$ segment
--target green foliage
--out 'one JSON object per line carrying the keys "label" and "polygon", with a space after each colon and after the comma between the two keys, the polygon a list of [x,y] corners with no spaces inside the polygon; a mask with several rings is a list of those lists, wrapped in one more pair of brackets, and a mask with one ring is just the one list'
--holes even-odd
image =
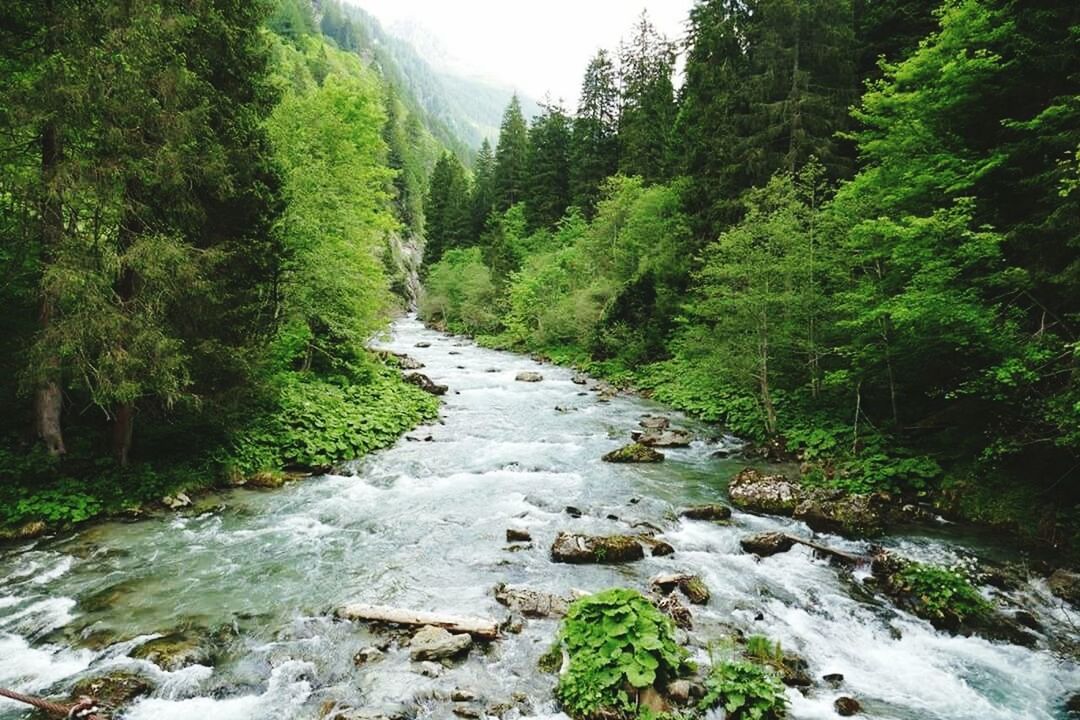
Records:
{"label": "green foliage", "polygon": [[568,651],[570,660],[567,672],[561,676],[556,692],[566,711],[574,718],[590,718],[602,713],[628,718],[639,717],[635,701],[636,691],[674,679],[686,669],[686,653],[674,641],[674,624],[638,592],[624,589],[611,589],[579,600],[572,604],[560,630],[560,639]]}
{"label": "green foliage", "polygon": [[783,684],[773,670],[759,664],[745,661],[723,661],[714,664],[705,680],[706,694],[699,702],[699,708],[704,711],[721,705],[731,720],[776,720],[786,716],[787,701]]}
{"label": "green foliage", "polygon": [[219,458],[230,476],[243,476],[290,467],[323,468],[343,460],[360,457],[374,450],[392,445],[406,431],[437,414],[438,402],[429,394],[403,381],[396,370],[378,366],[356,371],[350,376],[320,378],[289,372],[276,379],[276,403],[248,426],[235,432],[228,447]]}
{"label": "green foliage", "polygon": [[917,601],[914,607],[917,614],[932,621],[954,620],[962,622],[988,614],[992,609],[990,603],[981,596],[973,585],[959,573],[940,567],[911,562],[906,564],[892,577],[891,582],[898,591],[913,594]]}
{"label": "green foliage", "polygon": [[470,334],[490,333],[497,327],[498,319],[495,305],[497,301],[496,289],[487,266],[483,263],[479,247],[465,250],[451,250],[429,271],[420,305],[420,315],[428,321],[444,325],[452,331]]}

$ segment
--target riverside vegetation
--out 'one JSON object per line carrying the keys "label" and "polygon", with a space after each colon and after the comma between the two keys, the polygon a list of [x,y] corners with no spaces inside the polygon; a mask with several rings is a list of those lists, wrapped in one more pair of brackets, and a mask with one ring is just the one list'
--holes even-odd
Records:
{"label": "riverside vegetation", "polygon": [[405,430],[436,413],[436,402],[364,349],[366,342],[405,301],[409,267],[402,248],[422,234],[425,177],[444,146],[427,127],[443,129],[363,56],[371,43],[357,17],[328,2],[319,21],[307,2],[142,3],[132,10],[114,2],[6,3],[0,18],[1,125],[3,132],[0,226],[0,327],[4,333],[0,467],[0,528],[18,533],[136,508],[171,493],[291,469],[321,468],[393,443]]}
{"label": "riverside vegetation", "polygon": [[[470,174],[449,154],[438,162],[427,199],[428,246],[422,316],[436,326],[477,337],[485,345],[528,351],[649,392],[653,397],[754,440],[774,458],[803,461],[804,482],[859,493],[882,491],[936,504],[945,513],[1017,531],[1026,540],[1074,553],[1080,539],[1080,391],[1077,338],[1080,147],[1080,9],[1072,3],[991,0],[827,0],[819,2],[701,0],[691,11],[685,47],[664,38],[644,17],[615,55],[601,50],[587,68],[576,113],[551,103],[528,124],[515,102],[507,110],[497,148],[483,147]],[[679,49],[686,53],[685,82],[673,90],[674,60]]]}

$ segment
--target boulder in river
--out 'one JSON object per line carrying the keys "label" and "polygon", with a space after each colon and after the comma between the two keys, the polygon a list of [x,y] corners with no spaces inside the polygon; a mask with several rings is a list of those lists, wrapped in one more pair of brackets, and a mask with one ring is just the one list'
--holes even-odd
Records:
{"label": "boulder in river", "polygon": [[34,539],[40,537],[46,533],[48,528],[45,522],[41,521],[30,521],[20,526],[9,529],[0,528],[0,541],[14,541]]}
{"label": "boulder in river", "polygon": [[1050,590],[1056,597],[1067,601],[1074,605],[1080,606],[1080,574],[1061,569],[1057,569],[1052,573],[1047,582]]}
{"label": "boulder in river", "polygon": [[415,661],[438,660],[454,657],[469,650],[473,644],[472,637],[467,633],[453,634],[442,628],[431,626],[425,626],[414,635],[409,645],[411,659]]}
{"label": "boulder in river", "polygon": [[693,440],[693,434],[688,431],[676,428],[663,430],[657,429],[652,429],[641,432],[636,432],[632,434],[633,439],[640,444],[651,447],[682,448],[689,447]]}
{"label": "boulder in river", "polygon": [[794,545],[794,540],[788,535],[781,533],[760,533],[743,538],[740,543],[743,550],[761,557],[767,557],[789,551]]}
{"label": "boulder in river", "polygon": [[71,688],[71,697],[73,701],[85,695],[110,708],[119,708],[128,704],[140,697],[150,694],[155,688],[154,683],[146,677],[132,672],[120,670],[100,676],[91,677],[79,681]]}
{"label": "boulder in river", "polygon": [[609,453],[603,456],[603,461],[611,463],[619,463],[623,464],[638,463],[657,463],[663,461],[666,456],[652,448],[636,443],[632,443]]}
{"label": "boulder in river", "polygon": [[791,516],[803,495],[801,486],[781,474],[767,475],[754,468],[745,468],[733,478],[728,489],[731,502],[737,507],[755,512],[778,515]]}
{"label": "boulder in river", "polygon": [[659,594],[670,594],[677,589],[683,593],[691,603],[699,605],[707,604],[711,596],[709,589],[699,576],[686,573],[672,573],[657,576],[651,579],[650,584],[651,589]]}
{"label": "boulder in river", "polygon": [[639,425],[646,430],[662,430],[667,429],[670,425],[670,419],[663,416],[658,416],[646,415],[639,421]]}
{"label": "boulder in river", "polygon": [[534,383],[538,383],[543,381],[543,376],[541,373],[532,371],[523,371],[516,375],[515,380],[519,382]]}
{"label": "boulder in river", "polygon": [[853,698],[845,696],[837,699],[834,703],[834,707],[838,715],[845,717],[853,716],[861,711],[861,704]]}
{"label": "boulder in river", "polygon": [[404,377],[405,381],[418,387],[422,390],[436,396],[446,395],[449,386],[435,384],[432,380],[425,375],[418,373],[412,373]]}
{"label": "boulder in river", "polygon": [[588,377],[581,373],[575,373],[572,377],[572,382],[577,385],[586,385],[588,382]]}
{"label": "boulder in river", "polygon": [[430,342],[424,341],[420,341],[422,342],[417,342],[415,345],[416,348],[430,348],[432,344]]}
{"label": "boulder in river", "polygon": [[532,538],[530,533],[526,530],[514,528],[510,528],[506,530],[506,540],[511,543],[520,542],[531,542]]}
{"label": "boulder in river", "polygon": [[525,588],[516,588],[499,583],[494,590],[495,599],[501,604],[526,617],[539,618],[555,618],[564,616],[569,608],[570,600],[554,594]]}
{"label": "boulder in river", "polygon": [[556,537],[551,549],[551,557],[554,562],[576,564],[616,563],[640,560],[645,556],[642,545],[636,537],[622,535],[604,536],[594,536],[563,532]]}
{"label": "boulder in river", "polygon": [[406,354],[397,355],[397,363],[399,368],[403,370],[418,370],[425,367],[425,364],[413,358]]}
{"label": "boulder in river", "polygon": [[146,660],[169,672],[173,672],[194,665],[212,665],[212,655],[205,643],[204,638],[195,632],[182,631],[169,634],[149,641],[131,651],[131,657]]}
{"label": "boulder in river", "polygon": [[796,519],[804,521],[815,531],[834,533],[852,536],[874,536],[884,533],[884,517],[886,504],[879,494],[847,494],[840,491],[816,490],[806,494],[794,509],[793,515]]}
{"label": "boulder in river", "polygon": [[683,509],[679,512],[679,516],[685,518],[695,520],[721,521],[730,519],[732,512],[731,508],[725,505],[719,504],[707,504],[691,506]]}

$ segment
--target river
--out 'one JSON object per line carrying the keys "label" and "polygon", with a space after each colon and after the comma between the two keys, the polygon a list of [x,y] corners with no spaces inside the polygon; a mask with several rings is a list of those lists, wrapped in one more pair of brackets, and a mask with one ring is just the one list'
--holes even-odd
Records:
{"label": "river", "polygon": [[[80,677],[128,668],[150,677],[158,688],[123,715],[130,720],[315,720],[324,704],[336,702],[375,712],[405,709],[409,716],[451,718],[447,690],[465,688],[494,704],[516,696],[525,716],[554,716],[553,678],[534,669],[557,629],[554,621],[534,620],[434,679],[417,673],[405,649],[393,645],[383,657],[357,668],[353,656],[379,639],[362,625],[331,620],[331,609],[350,601],[502,618],[491,588],[501,581],[561,593],[626,585],[644,590],[654,573],[683,569],[701,575],[713,593],[708,607],[696,609],[697,632],[707,641],[726,624],[774,638],[809,661],[811,674],[843,673],[843,688],[789,693],[794,718],[834,718],[833,701],[842,694],[859,698],[866,718],[901,720],[1039,720],[1065,717],[1064,698],[1080,689],[1080,667],[1050,650],[1053,635],[1076,632],[1068,614],[1037,579],[1016,593],[1047,629],[1036,650],[947,634],[854,589],[852,579],[802,548],[760,561],[740,550],[738,539],[751,531],[781,530],[809,535],[809,529],[793,520],[736,513],[730,525],[674,519],[673,507],[725,499],[725,483],[743,462],[713,458],[716,433],[639,397],[620,397],[606,403],[571,382],[571,372],[425,330],[415,319],[402,319],[378,345],[417,357],[431,378],[450,387],[439,424],[418,429],[393,447],[347,466],[344,472],[269,491],[238,490],[202,500],[190,511],[135,523],[114,522],[0,551],[0,685],[33,692],[62,692]],[[551,563],[547,551],[557,531],[624,532],[633,519],[662,524],[676,554],[620,566],[570,566]],[[616,466],[600,462],[601,455],[625,443],[642,414],[662,412],[706,438],[653,466]],[[171,673],[129,655],[140,642],[180,627],[214,636],[220,648],[214,668],[197,664]],[[945,562],[982,553],[1008,553],[970,536],[945,529],[890,536],[885,543],[915,558]],[[504,539],[507,527],[527,528],[535,541],[530,549],[510,552]],[[16,705],[0,699],[0,720],[25,717]],[[523,369],[542,372],[542,383],[514,382]],[[823,542],[857,551],[866,546],[826,535]],[[566,505],[585,511],[580,519],[564,513]]]}

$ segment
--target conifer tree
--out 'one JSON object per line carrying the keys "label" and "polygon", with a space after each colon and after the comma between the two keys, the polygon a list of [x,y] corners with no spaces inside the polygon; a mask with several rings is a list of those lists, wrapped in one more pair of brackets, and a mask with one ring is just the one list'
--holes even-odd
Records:
{"label": "conifer tree", "polygon": [[562,218],[570,202],[569,154],[570,148],[570,121],[562,107],[556,104],[543,105],[543,113],[534,120],[529,136],[526,208],[530,228],[551,227]]}
{"label": "conifer tree", "polygon": [[437,162],[431,176],[425,208],[426,224],[425,264],[435,264],[448,249],[470,245],[472,224],[470,194],[465,170],[458,159],[452,153],[445,153]]}
{"label": "conifer tree", "polygon": [[499,140],[496,152],[495,175],[495,202],[497,210],[504,211],[516,203],[524,201],[527,193],[528,131],[518,97],[514,95],[504,115],[501,127]]}
{"label": "conifer tree", "polygon": [[601,49],[590,62],[584,78],[577,112],[573,121],[570,155],[570,182],[572,203],[582,209],[587,217],[591,216],[600,197],[603,182],[618,171],[618,152],[619,94],[616,69],[607,51]]}
{"label": "conifer tree", "polygon": [[621,109],[619,131],[619,168],[623,174],[640,176],[648,182],[661,182],[671,177],[670,146],[676,111],[672,78],[675,60],[675,46],[659,33],[644,11],[629,41],[623,43],[621,50]]}
{"label": "conifer tree", "polygon": [[488,218],[495,204],[495,156],[492,150],[490,142],[485,138],[477,155],[474,165],[474,179],[471,203],[471,228],[473,237],[478,238],[484,233]]}

